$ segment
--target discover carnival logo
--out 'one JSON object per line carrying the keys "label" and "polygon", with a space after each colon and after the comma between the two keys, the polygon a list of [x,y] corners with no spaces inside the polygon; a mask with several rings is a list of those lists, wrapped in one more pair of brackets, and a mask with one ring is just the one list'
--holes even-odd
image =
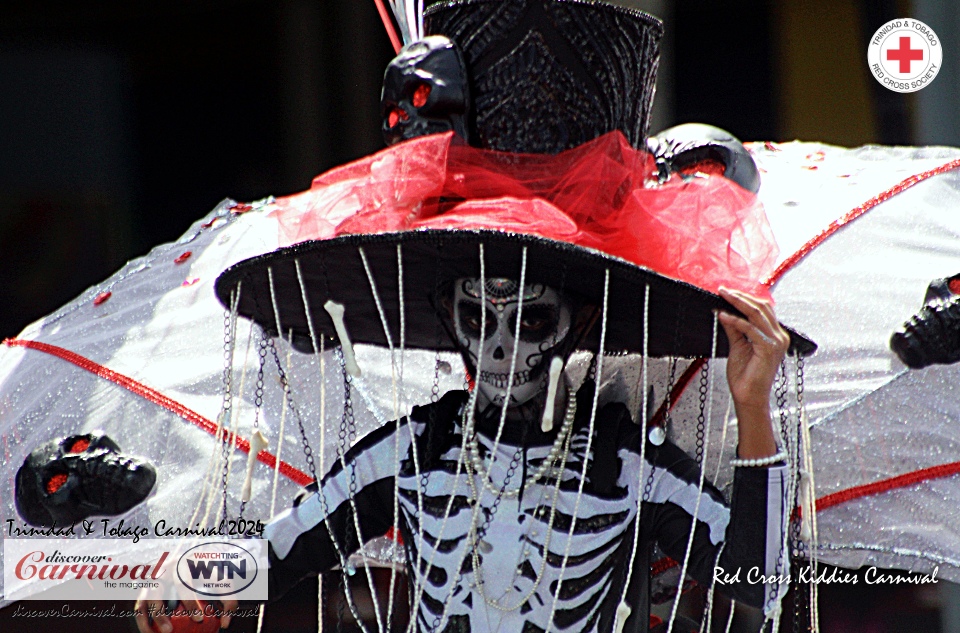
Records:
{"label": "discover carnival logo", "polygon": [[939,73],[943,57],[942,45],[933,29],[921,21],[909,18],[890,21],[878,29],[868,44],[868,63],[871,73],[877,81],[890,90],[902,93],[915,92],[929,85]]}
{"label": "discover carnival logo", "polygon": [[228,542],[205,539],[141,539],[136,544],[126,539],[3,539],[3,587],[6,599],[81,600],[116,600],[137,599],[142,596],[161,598],[177,587],[203,596],[258,600],[267,599],[267,573],[259,573],[267,567],[265,542],[259,539],[245,539]]}

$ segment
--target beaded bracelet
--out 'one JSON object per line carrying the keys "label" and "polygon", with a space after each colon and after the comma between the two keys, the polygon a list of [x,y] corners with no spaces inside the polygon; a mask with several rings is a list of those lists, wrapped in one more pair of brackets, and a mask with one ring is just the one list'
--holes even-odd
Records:
{"label": "beaded bracelet", "polygon": [[768,457],[748,459],[735,458],[730,460],[730,464],[735,467],[758,467],[769,466],[786,459],[786,455],[782,450],[777,453]]}

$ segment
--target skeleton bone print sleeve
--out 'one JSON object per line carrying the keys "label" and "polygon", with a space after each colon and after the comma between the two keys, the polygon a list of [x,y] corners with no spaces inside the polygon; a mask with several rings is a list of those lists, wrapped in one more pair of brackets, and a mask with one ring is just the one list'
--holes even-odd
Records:
{"label": "skeleton bone print sleeve", "polygon": [[[477,419],[477,438],[488,474],[466,475],[469,458],[462,457],[461,414],[468,396],[463,392],[450,392],[435,404],[414,408],[409,421],[387,425],[361,440],[323,480],[319,496],[314,488],[301,495],[296,506],[273,519],[263,534],[270,542],[270,593],[274,598],[305,576],[327,570],[341,562],[329,534],[344,554],[358,549],[357,531],[364,540],[384,534],[391,526],[395,485],[400,499],[400,529],[406,545],[418,630],[450,633],[491,631],[612,631],[634,541],[638,499],[645,494],[641,519],[641,552],[649,552],[654,542],[678,562],[684,559],[692,516],[697,515],[688,573],[709,587],[716,565],[732,576],[740,568],[739,582],[716,585],[719,590],[753,606],[770,608],[778,598],[776,587],[755,579],[785,572],[781,547],[786,505],[786,468],[737,468],[730,509],[716,489],[707,486],[697,506],[699,474],[696,462],[672,444],[646,447],[644,466],[640,468],[639,430],[622,404],[609,404],[597,411],[591,453],[584,465],[593,389],[586,385],[577,395],[578,410],[563,456],[563,467],[541,472],[539,467],[554,449],[554,437],[532,424],[522,433],[507,425],[496,448],[489,428]],[[634,605],[627,631],[633,622],[645,622],[648,609],[646,575],[638,566],[630,589],[645,599]],[[411,431],[416,435],[419,463],[428,474],[420,477],[412,465]],[[350,497],[351,472],[356,476],[356,492]]]}

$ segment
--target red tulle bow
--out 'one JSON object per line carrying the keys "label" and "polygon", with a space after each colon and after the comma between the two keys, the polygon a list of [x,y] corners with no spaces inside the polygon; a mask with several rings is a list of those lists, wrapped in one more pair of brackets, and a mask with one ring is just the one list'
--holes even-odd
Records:
{"label": "red tulle bow", "polygon": [[779,253],[762,205],[753,194],[722,177],[706,175],[685,179],[677,177],[658,185],[653,157],[649,153],[632,148],[620,132],[612,132],[574,149],[555,155],[523,155],[476,149],[460,142],[452,133],[424,137],[405,142],[318,176],[308,191],[276,201],[283,245],[344,235],[431,229],[491,229],[536,235],[595,249],[714,292],[722,285],[769,298],[769,290],[758,281],[771,272]]}

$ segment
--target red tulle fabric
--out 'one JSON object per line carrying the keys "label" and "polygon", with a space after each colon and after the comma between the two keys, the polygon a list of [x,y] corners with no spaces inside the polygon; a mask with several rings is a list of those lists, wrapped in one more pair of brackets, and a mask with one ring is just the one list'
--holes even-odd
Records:
{"label": "red tulle fabric", "polygon": [[556,155],[520,155],[476,149],[463,144],[450,133],[414,139],[317,176],[309,191],[278,200],[275,214],[280,224],[282,245],[346,235],[428,229],[491,229],[535,235],[596,249],[714,292],[723,285],[769,298],[769,290],[758,281],[771,272],[779,252],[763,208],[755,196],[723,177],[706,175],[687,180],[675,177],[660,186],[656,181],[656,169],[651,154],[632,148],[620,132],[612,132],[581,146]]}

